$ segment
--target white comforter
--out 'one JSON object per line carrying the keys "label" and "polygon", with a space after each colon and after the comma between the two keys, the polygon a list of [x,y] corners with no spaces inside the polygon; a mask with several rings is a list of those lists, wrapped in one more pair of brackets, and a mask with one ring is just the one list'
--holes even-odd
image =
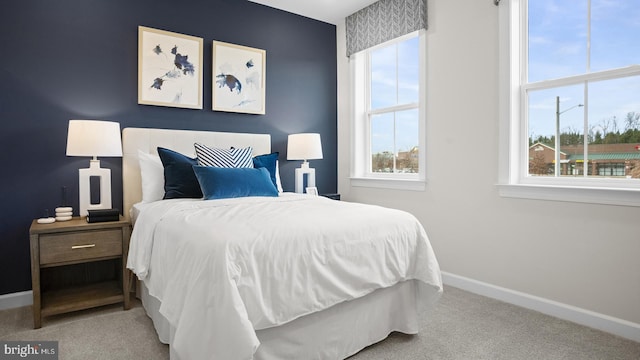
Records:
{"label": "white comforter", "polygon": [[405,212],[376,206],[336,201],[321,197],[287,194],[276,198],[251,197],[220,200],[166,200],[143,205],[134,225],[127,266],[149,287],[150,294],[162,301],[160,311],[175,329],[172,349],[184,359],[251,359],[259,344],[255,330],[276,326],[344,301],[360,297],[378,289],[411,279],[419,280],[424,291],[439,293],[442,289],[440,269],[424,229],[415,217]]}

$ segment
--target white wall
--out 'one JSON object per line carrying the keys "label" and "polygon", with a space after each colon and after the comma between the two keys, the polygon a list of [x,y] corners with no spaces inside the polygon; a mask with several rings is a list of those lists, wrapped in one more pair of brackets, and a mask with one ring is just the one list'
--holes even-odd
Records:
{"label": "white wall", "polygon": [[640,325],[640,208],[504,198],[499,196],[495,186],[498,176],[498,9],[491,0],[429,0],[429,29],[427,33],[427,172],[428,184],[425,192],[386,190],[350,186],[350,126],[348,61],[345,55],[344,25],[338,26],[338,186],[343,200],[377,204],[406,210],[416,215],[426,228],[443,271],[634,323]]}

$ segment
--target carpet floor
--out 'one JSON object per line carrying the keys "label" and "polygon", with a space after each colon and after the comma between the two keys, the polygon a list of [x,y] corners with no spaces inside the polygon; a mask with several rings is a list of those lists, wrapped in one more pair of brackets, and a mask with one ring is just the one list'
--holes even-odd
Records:
{"label": "carpet floor", "polygon": [[[444,294],[434,310],[421,319],[421,332],[416,335],[393,333],[386,339],[364,349],[348,360],[426,360],[430,359],[455,360],[517,360],[521,359],[568,360],[640,360],[640,343],[481,296],[451,287],[445,287]],[[60,359],[169,359],[169,347],[159,342],[151,321],[146,315],[139,301],[134,300],[130,311],[123,311],[121,306],[115,305],[44,318],[42,329],[32,329],[33,320],[30,306],[0,311],[0,341],[59,341]]]}

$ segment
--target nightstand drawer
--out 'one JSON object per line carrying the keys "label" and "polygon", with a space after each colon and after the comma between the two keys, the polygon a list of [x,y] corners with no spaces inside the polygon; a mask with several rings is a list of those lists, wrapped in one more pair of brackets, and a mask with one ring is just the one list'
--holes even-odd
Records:
{"label": "nightstand drawer", "polygon": [[122,256],[122,230],[118,228],[116,229],[88,231],[41,235],[39,239],[40,255],[40,265],[68,262],[81,261],[91,259],[118,256]]}

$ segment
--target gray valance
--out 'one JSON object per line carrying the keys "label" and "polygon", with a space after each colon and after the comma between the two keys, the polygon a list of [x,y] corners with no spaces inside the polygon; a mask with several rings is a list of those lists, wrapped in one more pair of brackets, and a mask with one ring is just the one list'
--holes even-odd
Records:
{"label": "gray valance", "polygon": [[347,56],[420,29],[427,29],[427,0],[380,0],[360,10],[346,18],[346,38]]}

